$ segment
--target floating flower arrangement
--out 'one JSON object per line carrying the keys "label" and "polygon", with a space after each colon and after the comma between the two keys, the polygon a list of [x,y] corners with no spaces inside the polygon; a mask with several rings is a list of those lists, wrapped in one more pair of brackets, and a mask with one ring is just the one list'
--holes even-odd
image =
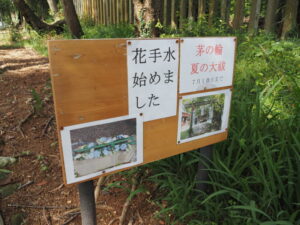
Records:
{"label": "floating flower arrangement", "polygon": [[114,137],[101,137],[95,140],[95,142],[86,143],[82,142],[79,142],[81,145],[74,150],[73,151],[73,159],[76,160],[80,160],[93,159],[107,156],[117,153],[115,152],[129,151],[130,149],[130,145],[132,145],[136,144],[135,136],[130,136],[122,134],[121,134]]}

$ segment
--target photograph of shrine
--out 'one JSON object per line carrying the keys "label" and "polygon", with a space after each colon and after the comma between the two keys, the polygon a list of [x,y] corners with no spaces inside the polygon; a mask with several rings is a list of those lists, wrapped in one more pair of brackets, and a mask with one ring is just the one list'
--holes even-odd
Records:
{"label": "photograph of shrine", "polygon": [[221,130],[222,126],[222,121],[224,109],[225,94],[223,93],[216,94],[201,96],[201,94],[190,96],[192,97],[187,96],[181,101],[180,128],[180,140],[184,140],[195,137],[200,137],[206,134],[209,134]]}

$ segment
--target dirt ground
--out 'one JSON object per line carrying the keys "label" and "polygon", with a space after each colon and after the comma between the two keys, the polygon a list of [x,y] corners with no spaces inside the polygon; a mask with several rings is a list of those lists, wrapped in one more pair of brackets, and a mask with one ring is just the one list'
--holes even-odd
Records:
{"label": "dirt ground", "polygon": [[[79,206],[79,199],[77,186],[63,186],[61,165],[58,147],[53,105],[50,82],[48,59],[40,56],[32,50],[23,48],[11,49],[5,49],[0,47],[0,156],[17,156],[17,162],[6,168],[13,171],[7,183],[11,183],[30,184],[16,191],[11,195],[1,200],[1,213],[7,225],[11,223],[11,217],[18,213],[24,214],[27,225],[81,224],[80,214],[70,222],[66,223],[74,214],[65,214],[71,209]],[[101,191],[98,201],[97,216],[97,224],[106,225],[115,218],[119,217],[128,194],[124,189],[114,188],[107,191]],[[149,192],[138,194],[134,199],[127,213],[126,225],[132,217],[133,224],[156,225],[165,223],[161,220],[154,219],[154,215],[158,208],[152,203],[151,184],[149,184]],[[101,188],[114,181],[120,181],[124,178],[117,174],[109,177]],[[119,224],[117,220],[110,225]],[[30,154],[24,156],[24,151]],[[31,90],[35,90],[35,95]]]}

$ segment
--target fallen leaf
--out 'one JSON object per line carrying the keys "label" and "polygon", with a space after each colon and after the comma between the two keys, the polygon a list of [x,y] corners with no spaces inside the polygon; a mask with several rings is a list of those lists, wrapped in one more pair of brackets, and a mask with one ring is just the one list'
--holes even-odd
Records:
{"label": "fallen leaf", "polygon": [[48,183],[48,182],[44,180],[40,182],[35,185],[41,186],[44,185]]}
{"label": "fallen leaf", "polygon": [[16,183],[17,184],[11,184],[4,186],[0,188],[0,194],[2,198],[4,198],[12,194],[16,191],[20,184]]}
{"label": "fallen leaf", "polygon": [[16,137],[8,135],[7,134],[6,139],[9,140],[14,139]]}
{"label": "fallen leaf", "polygon": [[8,184],[12,182],[12,178],[11,177],[7,177],[4,179],[0,180],[0,186],[3,186]]}

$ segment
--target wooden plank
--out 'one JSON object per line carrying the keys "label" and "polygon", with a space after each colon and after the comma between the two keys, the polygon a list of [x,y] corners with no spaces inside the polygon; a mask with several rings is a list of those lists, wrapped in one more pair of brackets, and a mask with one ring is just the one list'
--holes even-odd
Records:
{"label": "wooden plank", "polygon": [[[109,39],[105,40],[68,40],[48,41],[51,77],[58,131],[66,126],[110,118],[128,115],[128,98],[127,75],[126,46],[126,39]],[[185,152],[222,141],[227,138],[227,131],[216,135],[181,144],[177,144],[177,139],[178,113],[176,116],[147,122],[144,123],[144,164]],[[184,95],[178,95],[178,100]]]}

